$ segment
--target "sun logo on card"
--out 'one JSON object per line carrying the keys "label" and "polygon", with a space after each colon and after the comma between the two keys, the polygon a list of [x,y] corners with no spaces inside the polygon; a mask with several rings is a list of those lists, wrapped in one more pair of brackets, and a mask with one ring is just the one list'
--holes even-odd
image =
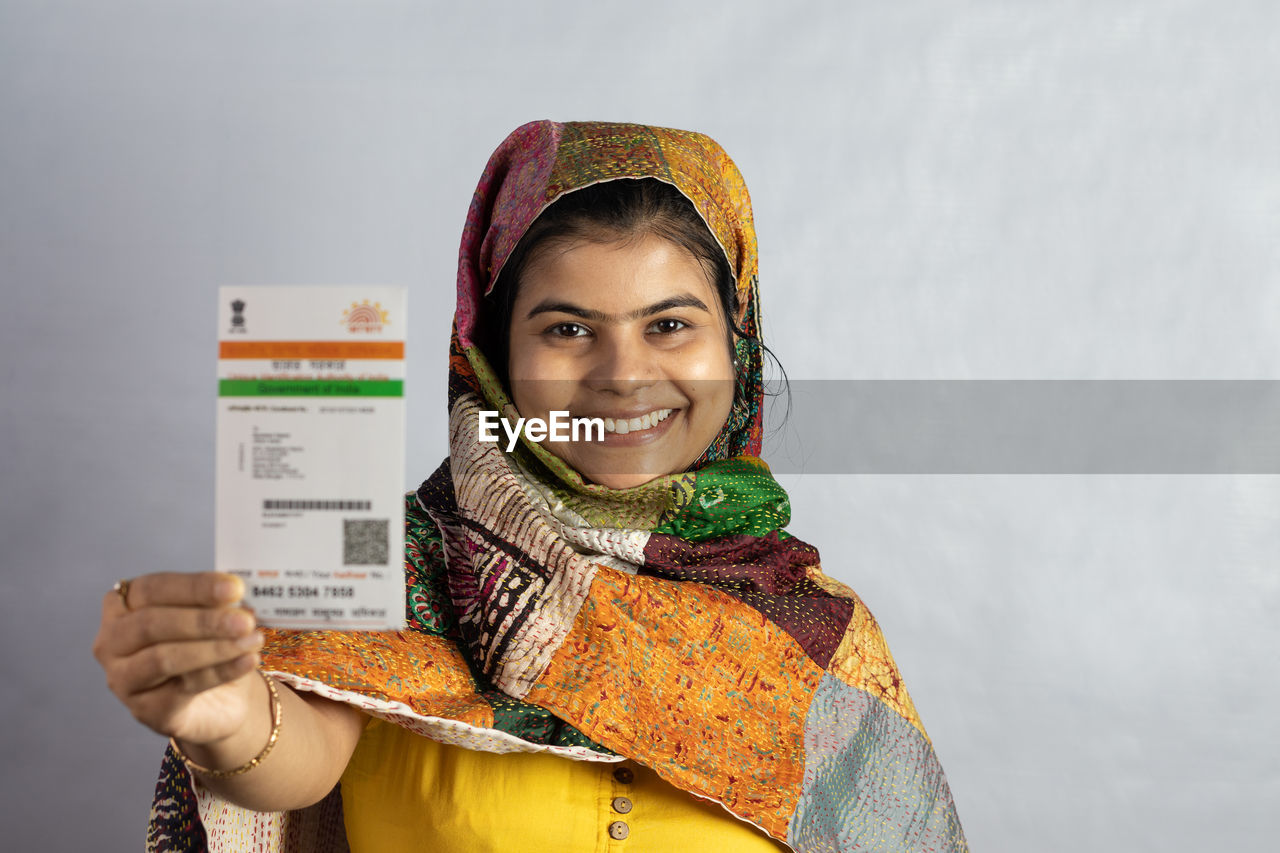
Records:
{"label": "sun logo on card", "polygon": [[377,333],[382,331],[383,327],[389,323],[389,312],[381,308],[380,302],[371,303],[367,299],[360,302],[353,302],[350,308],[344,309],[342,322],[351,333]]}

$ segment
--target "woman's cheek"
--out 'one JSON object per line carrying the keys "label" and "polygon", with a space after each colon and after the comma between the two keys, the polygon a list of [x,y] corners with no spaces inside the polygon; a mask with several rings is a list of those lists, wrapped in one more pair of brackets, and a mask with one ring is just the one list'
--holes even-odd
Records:
{"label": "woman's cheek", "polygon": [[706,381],[732,379],[732,370],[731,359],[719,339],[713,341],[705,339],[699,341],[697,347],[680,354],[678,369],[680,375],[685,378]]}

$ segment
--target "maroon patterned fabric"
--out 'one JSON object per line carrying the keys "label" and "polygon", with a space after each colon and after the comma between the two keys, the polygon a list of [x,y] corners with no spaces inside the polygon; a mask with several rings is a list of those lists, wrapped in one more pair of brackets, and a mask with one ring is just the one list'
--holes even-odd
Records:
{"label": "maroon patterned fabric", "polygon": [[839,644],[853,611],[853,602],[832,596],[809,578],[807,568],[820,566],[818,552],[814,547],[794,538],[780,539],[776,530],[764,536],[734,535],[701,542],[693,542],[665,534],[653,533],[644,551],[645,562],[641,572],[670,579],[710,584],[754,607],[793,636],[815,663],[825,669]]}

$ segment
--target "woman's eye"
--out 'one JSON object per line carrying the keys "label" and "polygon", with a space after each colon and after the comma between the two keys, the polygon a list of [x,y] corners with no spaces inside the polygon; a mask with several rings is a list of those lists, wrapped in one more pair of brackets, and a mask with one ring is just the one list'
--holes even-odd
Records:
{"label": "woman's eye", "polygon": [[585,327],[579,324],[570,322],[555,324],[547,330],[548,334],[558,337],[570,338],[583,336],[589,332]]}
{"label": "woman's eye", "polygon": [[655,331],[664,334],[669,334],[685,328],[687,324],[680,320],[672,318],[665,318],[656,321],[652,327]]}

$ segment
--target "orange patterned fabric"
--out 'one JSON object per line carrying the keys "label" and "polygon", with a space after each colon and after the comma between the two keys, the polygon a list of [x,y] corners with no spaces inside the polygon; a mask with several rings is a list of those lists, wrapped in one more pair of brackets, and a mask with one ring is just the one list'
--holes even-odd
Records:
{"label": "orange patterned fabric", "polygon": [[388,703],[398,703],[416,714],[445,717],[482,728],[493,728],[493,708],[477,694],[467,663],[456,645],[442,638],[410,633],[356,632],[293,632],[268,631],[263,658],[264,668],[282,675],[294,676],[297,684],[323,684],[335,691],[346,691]]}
{"label": "orange patterned fabric", "polygon": [[803,734],[790,717],[806,703],[824,674],[791,638],[758,613],[744,612],[733,599],[713,588],[601,570],[565,642],[560,646],[542,681],[525,698],[568,719],[589,721],[583,732],[628,754],[645,754],[645,763],[678,787],[717,800],[781,838],[798,801],[804,754]]}

